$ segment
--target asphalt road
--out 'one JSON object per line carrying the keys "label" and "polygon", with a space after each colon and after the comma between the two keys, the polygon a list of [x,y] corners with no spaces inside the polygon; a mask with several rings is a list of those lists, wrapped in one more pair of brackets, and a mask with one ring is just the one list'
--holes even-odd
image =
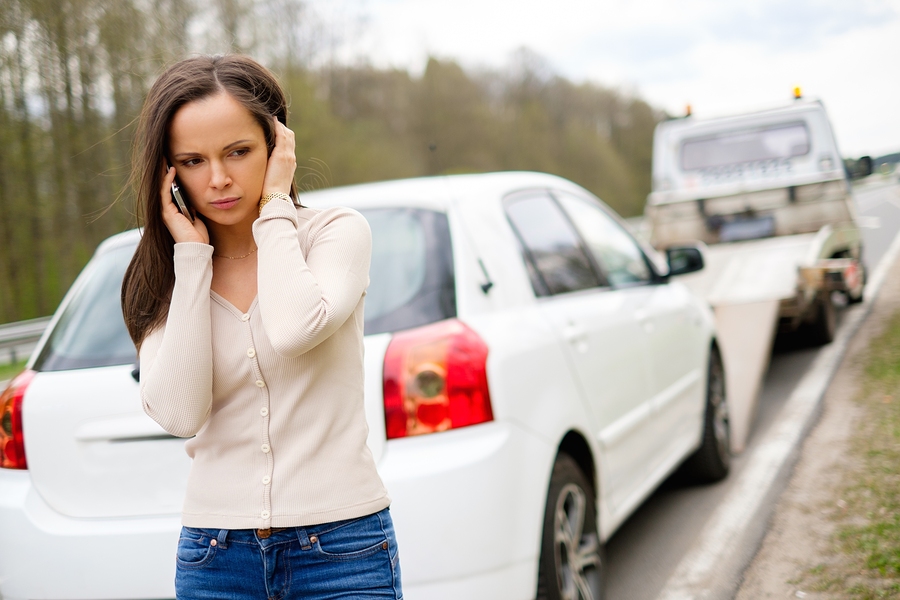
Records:
{"label": "asphalt road", "polygon": [[[684,482],[677,473],[668,479],[617,532],[608,542],[607,553],[609,571],[608,596],[611,600],[651,600],[657,597],[684,556],[693,545],[709,516],[724,498],[756,447],[756,443],[775,421],[784,403],[819,353],[819,349],[797,348],[782,340],[777,340],[760,397],[757,415],[750,434],[747,449],[733,460],[731,476],[721,483],[708,486],[696,486]],[[900,184],[870,184],[856,190],[856,195],[864,242],[864,261],[869,272],[874,269],[900,230]]]}

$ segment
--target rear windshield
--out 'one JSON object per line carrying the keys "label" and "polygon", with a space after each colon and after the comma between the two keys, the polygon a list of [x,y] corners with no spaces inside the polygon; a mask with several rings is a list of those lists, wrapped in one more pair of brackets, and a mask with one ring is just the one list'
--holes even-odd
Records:
{"label": "rear windshield", "polygon": [[[399,208],[361,211],[372,228],[373,250],[369,286],[366,299],[365,334],[389,332],[415,327],[456,316],[455,287],[452,253],[447,216],[434,211]],[[77,288],[37,359],[33,368],[39,371],[56,371],[116,365],[133,364],[136,359],[135,349],[127,332],[121,311],[120,294],[123,277],[135,247],[127,245],[103,253],[92,259],[76,283]]]}
{"label": "rear windshield", "polygon": [[122,314],[120,296],[123,277],[134,250],[134,246],[127,245],[102,253],[91,260],[77,281],[74,295],[54,328],[50,337],[42,349],[34,368],[39,371],[55,371],[135,363],[136,351],[127,331]]}
{"label": "rear windshield", "polygon": [[754,129],[732,131],[711,136],[686,140],[682,143],[681,161],[683,170],[700,170],[749,163],[780,161],[807,154],[810,149],[809,133],[804,123],[791,123]]}
{"label": "rear windshield", "polygon": [[373,250],[365,312],[365,333],[370,334],[397,331],[427,324],[456,316],[455,280],[449,228],[446,215],[435,211],[403,208],[361,210],[372,228]]}

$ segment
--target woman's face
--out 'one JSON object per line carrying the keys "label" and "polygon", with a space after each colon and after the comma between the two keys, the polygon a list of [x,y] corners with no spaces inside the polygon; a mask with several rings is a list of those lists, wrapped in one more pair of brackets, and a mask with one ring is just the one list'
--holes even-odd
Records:
{"label": "woman's face", "polygon": [[252,223],[258,215],[258,203],[260,199],[268,160],[268,155],[263,129],[247,109],[227,93],[223,92],[184,105],[176,112],[169,126],[169,153],[180,184],[193,208],[204,217],[207,223],[225,226]]}

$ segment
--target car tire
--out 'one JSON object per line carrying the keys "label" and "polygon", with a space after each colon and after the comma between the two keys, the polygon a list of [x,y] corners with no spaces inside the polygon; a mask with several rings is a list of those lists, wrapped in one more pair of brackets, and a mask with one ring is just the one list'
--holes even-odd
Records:
{"label": "car tire", "polygon": [[716,482],[726,477],[730,469],[731,458],[730,439],[730,420],[727,399],[725,376],[722,358],[716,346],[712,346],[710,353],[708,367],[706,403],[704,414],[702,440],[700,446],[687,460],[684,465],[685,472],[694,480],[705,483]]}
{"label": "car tire", "polygon": [[606,575],[605,547],[600,542],[597,525],[596,498],[592,485],[577,463],[568,455],[560,454],[555,462],[550,482],[544,518],[539,568],[537,600],[600,600],[605,597],[604,590]]}
{"label": "car tire", "polygon": [[815,319],[803,328],[804,337],[811,346],[820,346],[825,345],[833,341],[836,332],[837,324],[837,310],[831,298],[831,294],[826,292],[820,295],[816,302],[816,314]]}

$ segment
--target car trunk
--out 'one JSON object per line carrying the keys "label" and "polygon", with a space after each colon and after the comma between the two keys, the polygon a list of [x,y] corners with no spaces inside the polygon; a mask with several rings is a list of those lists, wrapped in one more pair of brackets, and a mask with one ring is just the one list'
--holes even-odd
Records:
{"label": "car trunk", "polygon": [[45,501],[56,511],[71,517],[119,517],[180,513],[190,462],[183,448],[184,440],[171,436],[145,414],[141,406],[137,384],[131,376],[131,365],[102,368],[39,373],[28,388],[23,404],[23,420],[25,427],[26,455],[34,486]]}
{"label": "car trunk", "polygon": [[[131,364],[99,368],[38,373],[28,388],[23,405],[23,417],[28,468],[35,488],[48,505],[61,514],[81,518],[107,518],[175,514],[180,513],[191,462],[183,448],[184,440],[170,435],[144,413],[140,402],[137,382],[131,376]],[[381,385],[381,364],[390,334],[367,336],[365,346],[366,366],[365,401],[370,433],[367,441],[377,462],[383,453],[385,440]]]}
{"label": "car trunk", "polygon": [[[136,354],[123,322],[119,297],[123,275],[133,253],[138,233],[128,232],[105,242],[71,288],[31,364],[37,374],[26,391],[22,406],[26,457],[33,484],[43,499],[58,513],[77,518],[106,518],[179,514],[191,463],[183,448],[184,440],[169,435],[142,411],[138,384],[132,376]],[[365,412],[369,427],[368,443],[377,464],[385,451],[385,433],[382,376],[384,356],[393,332],[449,318],[456,314],[452,256],[446,215],[430,211],[400,208],[363,211],[373,230],[371,281],[366,302],[365,371]]]}

